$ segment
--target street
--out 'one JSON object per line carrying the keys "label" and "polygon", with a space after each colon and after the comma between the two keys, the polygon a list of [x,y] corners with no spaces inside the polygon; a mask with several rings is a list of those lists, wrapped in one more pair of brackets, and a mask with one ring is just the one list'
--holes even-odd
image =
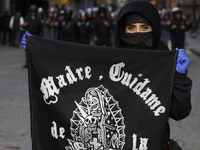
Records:
{"label": "street", "polygon": [[[0,94],[1,98],[0,113],[0,150],[11,150],[16,149],[27,150],[31,150],[30,129],[30,116],[28,88],[28,76],[27,69],[22,67],[25,63],[25,54],[24,50],[20,47],[19,49],[13,47],[0,45]],[[200,96],[200,79],[199,81],[200,73],[200,56],[197,54],[200,54],[200,33],[196,39],[189,38],[189,33],[187,33],[186,42],[186,53],[191,60],[191,63],[188,72],[188,76],[193,80],[192,95],[192,110],[190,116],[183,120],[179,121],[170,120],[171,132],[171,137],[179,143],[183,150],[200,150],[200,108],[200,100],[198,99]]]}

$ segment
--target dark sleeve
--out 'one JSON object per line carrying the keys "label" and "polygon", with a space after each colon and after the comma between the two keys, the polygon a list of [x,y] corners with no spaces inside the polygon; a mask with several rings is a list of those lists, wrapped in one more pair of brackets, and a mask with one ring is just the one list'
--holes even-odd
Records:
{"label": "dark sleeve", "polygon": [[191,95],[192,81],[188,76],[187,78],[187,74],[183,74],[176,72],[175,71],[175,76],[173,88],[172,95],[171,107],[169,116],[173,119],[178,121],[179,120],[183,119],[189,115],[191,110]]}

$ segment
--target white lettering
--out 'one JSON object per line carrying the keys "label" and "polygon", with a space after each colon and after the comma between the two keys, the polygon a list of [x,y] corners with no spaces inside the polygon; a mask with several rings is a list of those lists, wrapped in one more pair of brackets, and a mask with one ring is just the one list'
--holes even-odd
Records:
{"label": "white lettering", "polygon": [[53,126],[51,128],[51,135],[55,138],[57,139],[58,137],[57,130],[57,126],[55,121],[52,122]]}
{"label": "white lettering", "polygon": [[147,103],[149,107],[150,105],[150,109],[153,110],[159,105],[162,103],[158,100],[158,96],[157,98],[155,94],[152,94],[152,95],[149,99],[145,101],[146,105]]}
{"label": "white lettering", "polygon": [[140,97],[144,99],[142,100],[146,100],[148,96],[152,93],[152,90],[147,87],[147,90],[145,92],[141,93]]}
{"label": "white lettering", "polygon": [[139,150],[147,150],[148,149],[147,145],[148,141],[148,138],[140,138],[140,143]]}
{"label": "white lettering", "polygon": [[58,139],[59,136],[61,138],[64,139],[65,135],[64,136],[65,130],[63,127],[58,128],[56,122],[54,121],[52,122],[53,126],[51,128],[51,133],[52,137]]}
{"label": "white lettering", "polygon": [[60,76],[56,77],[58,80],[59,87],[62,88],[65,86],[67,86],[67,84],[64,79],[64,75],[58,75]]}
{"label": "white lettering", "polygon": [[81,67],[78,69],[76,69],[76,72],[79,78],[79,80],[83,80],[84,78],[84,76],[82,76],[81,72],[83,72],[83,69]]}
{"label": "white lettering", "polygon": [[142,82],[139,82],[133,89],[134,92],[138,95],[142,94],[140,93],[143,88],[150,82],[148,79],[143,79],[146,81]]}
{"label": "white lettering", "polygon": [[124,73],[123,71],[121,75],[121,68],[125,66],[125,63],[118,63],[120,64],[116,64],[111,67],[110,70],[109,74],[111,79],[112,80],[116,82],[120,81],[123,77]]}
{"label": "white lettering", "polygon": [[71,66],[66,66],[65,69],[66,73],[58,76],[54,78],[52,76],[48,76],[48,78],[43,78],[41,82],[40,89],[43,94],[43,98],[46,104],[50,105],[52,102],[53,104],[57,103],[58,99],[57,95],[59,94],[61,88],[63,88],[69,85],[71,85],[75,83],[79,80],[82,81],[84,78],[84,72],[85,74],[85,79],[90,79],[92,75],[91,74],[91,67],[87,66],[84,69],[80,67],[75,70],[75,72],[72,71],[70,67]]}
{"label": "white lettering", "polygon": [[[54,94],[59,94],[59,90],[56,86],[54,82],[53,77],[48,77],[48,79],[43,78],[42,80],[40,89],[43,94],[44,94],[43,97],[44,101],[48,104],[55,103],[57,102],[57,96]],[[50,96],[53,96],[55,99],[48,102],[47,100],[48,100]]]}
{"label": "white lettering", "polygon": [[[150,84],[150,80],[147,78],[144,79],[144,81],[140,81],[140,83],[138,77],[139,77],[142,77],[142,74],[138,74],[138,75],[139,76],[137,77],[133,77],[133,75],[127,72],[122,71],[122,69],[125,65],[126,64],[122,62],[117,64],[112,65],[109,72],[109,76],[112,81],[117,82],[121,82],[121,84],[126,86],[134,92],[135,92],[135,94],[141,97],[150,108],[150,110],[155,110],[153,111],[155,116],[159,116],[160,114],[165,112],[165,108],[163,105],[161,108],[161,103],[158,99],[158,97],[154,94],[152,94],[152,90],[148,87],[146,87],[149,82]],[[144,91],[145,90],[147,91]]]}
{"label": "white lettering", "polygon": [[60,130],[60,136],[63,140],[65,136],[64,134],[65,132],[65,129],[62,127],[61,126],[59,132]]}
{"label": "white lettering", "polygon": [[125,73],[123,78],[121,82],[123,86],[124,85],[129,86],[130,85],[130,81],[132,77],[132,74]]}
{"label": "white lettering", "polygon": [[161,106],[157,108],[154,112],[155,116],[160,116],[160,113],[164,113],[166,109],[164,108],[166,107]]}
{"label": "white lettering", "polygon": [[90,75],[91,69],[92,68],[88,66],[86,67],[85,68],[85,75],[87,79],[90,79],[92,75]]}
{"label": "white lettering", "polygon": [[65,71],[69,71],[66,73],[66,76],[69,82],[69,84],[74,84],[72,83],[77,82],[77,79],[73,73],[69,66],[66,66]]}
{"label": "white lettering", "polygon": [[132,150],[146,150],[149,148],[147,146],[148,142],[148,138],[140,138],[140,143],[139,148],[136,147],[137,143],[137,135],[135,134],[132,135],[133,141],[133,145]]}

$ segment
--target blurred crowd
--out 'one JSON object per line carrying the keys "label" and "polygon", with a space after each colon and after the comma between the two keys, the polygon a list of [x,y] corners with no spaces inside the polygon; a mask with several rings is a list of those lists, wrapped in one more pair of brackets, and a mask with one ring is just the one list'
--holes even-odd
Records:
{"label": "blurred crowd", "polygon": [[193,39],[194,38],[197,36],[198,31],[200,31],[200,18],[198,13],[191,13],[185,14],[180,8],[176,7],[171,10],[168,10],[164,9],[160,11],[159,12],[161,20],[161,25],[162,29],[161,36],[161,40],[171,49],[175,49],[176,47],[180,48],[184,48],[185,42],[185,33],[186,31],[190,31],[190,35]]}
{"label": "blurred crowd", "polygon": [[[73,42],[85,44],[104,46],[114,46],[115,42],[114,33],[115,27],[118,11],[111,12],[103,5],[97,6],[99,7],[88,8],[84,10],[73,11],[71,7],[65,8],[63,5],[60,9],[57,4],[53,6],[55,7],[50,7],[49,10],[45,10],[41,7],[37,7],[36,5],[32,5],[29,7],[28,14],[24,17],[22,17],[20,11],[17,11],[16,14],[11,16],[7,10],[4,14],[0,13],[0,41],[3,45],[7,44],[19,48],[23,31],[28,30],[32,35],[56,40],[60,40],[69,42]],[[185,36],[185,32],[190,30],[192,38],[196,36],[199,29],[199,24],[200,18],[198,13],[185,15],[179,8],[175,7],[175,8],[169,11],[164,9],[161,11],[159,11],[161,19],[161,24],[162,28],[161,39],[164,43],[168,45],[170,49],[179,48],[184,48]],[[195,15],[195,22],[194,19],[194,15]]]}
{"label": "blurred crowd", "polygon": [[117,16],[117,12],[109,12],[104,5],[97,7],[92,8],[88,8],[85,10],[80,9],[80,10],[76,12],[71,9],[71,7],[64,8],[64,7],[60,8],[56,5],[50,8],[47,11],[40,7],[39,8],[35,5],[31,5],[29,8],[28,14],[23,18],[18,10],[15,15],[9,16],[8,11],[4,16],[0,17],[4,21],[1,21],[1,29],[2,35],[1,37],[3,41],[2,44],[8,43],[13,46],[19,47],[21,37],[24,30],[28,30],[32,35],[51,39],[72,42],[87,44],[111,46],[113,45],[112,36],[114,32],[114,29]]}

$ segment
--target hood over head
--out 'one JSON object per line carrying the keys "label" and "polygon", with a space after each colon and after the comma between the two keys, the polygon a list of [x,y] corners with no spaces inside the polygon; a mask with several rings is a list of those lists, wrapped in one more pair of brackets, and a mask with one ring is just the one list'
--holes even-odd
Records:
{"label": "hood over head", "polygon": [[153,36],[152,49],[156,48],[160,42],[161,32],[161,28],[160,17],[158,12],[154,5],[148,2],[140,0],[136,0],[138,1],[134,1],[127,4],[121,9],[118,15],[116,26],[116,46],[119,47],[127,47],[127,44],[123,41],[122,36],[121,28],[124,28],[124,19],[123,19],[126,14],[128,15],[131,13],[135,13],[140,15],[146,19],[152,27],[153,31]]}

